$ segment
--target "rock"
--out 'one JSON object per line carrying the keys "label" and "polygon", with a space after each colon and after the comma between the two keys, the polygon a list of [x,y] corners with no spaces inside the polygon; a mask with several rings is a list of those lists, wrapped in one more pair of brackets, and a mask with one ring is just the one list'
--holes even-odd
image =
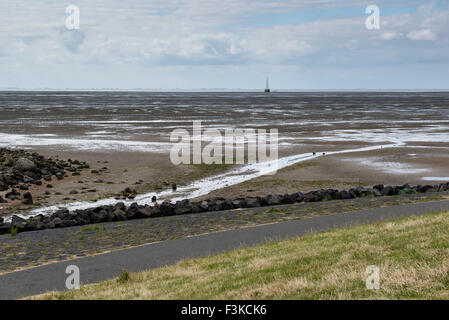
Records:
{"label": "rock", "polygon": [[376,190],[382,191],[384,189],[384,185],[380,184],[373,186],[373,189],[378,189]]}
{"label": "rock", "polygon": [[122,202],[118,202],[114,205],[114,209],[118,209],[124,211],[126,211],[126,207],[124,203]]}
{"label": "rock", "polygon": [[23,204],[28,205],[29,205],[33,204],[33,200],[32,196],[30,192],[26,192],[23,196],[24,200],[23,199]]}
{"label": "rock", "polygon": [[174,214],[174,205],[168,200],[164,200],[160,206],[159,207],[160,210],[162,215],[165,216],[169,216]]}
{"label": "rock", "polygon": [[137,193],[137,191],[136,190],[129,187],[128,187],[124,189],[121,193],[123,196],[128,197],[131,195],[136,195]]}
{"label": "rock", "polygon": [[41,230],[45,228],[45,226],[42,222],[38,221],[33,221],[29,223],[26,228],[30,231]]}
{"label": "rock", "polygon": [[385,186],[387,187],[384,187],[381,191],[382,196],[390,196],[394,195],[394,188],[390,186]]}
{"label": "rock", "polygon": [[298,193],[294,193],[289,196],[293,199],[294,202],[299,203],[303,201],[304,199],[304,194],[300,192],[296,192]]}
{"label": "rock", "polygon": [[6,184],[2,181],[0,181],[0,192],[8,190],[8,185]]}
{"label": "rock", "polygon": [[11,219],[11,225],[13,228],[17,228],[20,231],[24,229],[26,225],[26,220],[16,215],[13,215]]}
{"label": "rock", "polygon": [[[141,219],[150,218],[151,216],[151,212],[149,209],[143,208],[136,208],[135,210],[131,210],[131,212],[134,212],[133,217],[135,219]],[[130,211],[129,209],[128,211]]]}
{"label": "rock", "polygon": [[11,229],[11,224],[9,223],[3,223],[5,224],[0,224],[0,234],[5,234],[10,233]]}
{"label": "rock", "polygon": [[276,205],[280,205],[281,203],[281,196],[277,195],[269,195],[266,197],[265,198],[267,205],[272,206]]}
{"label": "rock", "polygon": [[261,202],[260,202],[259,198],[248,197],[250,198],[246,198],[246,206],[250,208],[255,207],[259,207],[261,206]]}
{"label": "rock", "polygon": [[[232,205],[233,203],[234,208],[245,208],[247,206],[246,199],[242,198],[237,198],[232,200]],[[204,200],[203,202],[205,202]]]}
{"label": "rock", "polygon": [[64,174],[62,172],[58,172],[54,175],[56,176],[58,180],[62,180],[64,178]]}
{"label": "rock", "polygon": [[116,208],[113,212],[114,221],[123,221],[127,220],[126,216],[126,212],[123,211],[123,210]]}
{"label": "rock", "polygon": [[20,186],[19,184],[19,189],[22,190],[26,191],[30,189],[29,188],[27,185],[23,184],[21,184]]}
{"label": "rock", "polygon": [[174,183],[172,185],[172,190],[175,191],[177,190],[177,185],[178,184]]}
{"label": "rock", "polygon": [[433,189],[434,190],[434,186],[428,185],[423,185],[425,186],[419,185],[417,187],[417,192],[422,193],[431,192],[435,192],[436,191],[428,191]]}
{"label": "rock", "polygon": [[180,215],[187,214],[192,212],[192,210],[191,206],[184,206],[186,207],[182,207],[176,208],[174,210],[174,214],[176,215]]}
{"label": "rock", "polygon": [[202,211],[207,211],[209,206],[208,203],[208,201],[202,201],[199,205],[199,206]]}
{"label": "rock", "polygon": [[32,161],[26,158],[19,158],[16,162],[14,166],[18,171],[31,171],[35,169],[36,167],[35,163]]}
{"label": "rock", "polygon": [[5,194],[5,197],[10,200],[16,200],[20,199],[20,193],[19,193],[14,189],[11,190],[11,191]]}
{"label": "rock", "polygon": [[79,194],[78,193],[78,191],[74,190],[72,190],[68,193],[71,195]]}
{"label": "rock", "polygon": [[4,199],[0,196],[0,203],[7,203],[8,201]]}
{"label": "rock", "polygon": [[24,175],[22,180],[23,180],[24,183],[29,183],[34,181],[34,179],[26,175]]}
{"label": "rock", "polygon": [[352,196],[351,193],[345,190],[343,190],[340,192],[341,198],[342,199],[344,200],[351,199],[353,198],[353,194]]}
{"label": "rock", "polygon": [[319,196],[312,192],[310,192],[304,195],[304,202],[317,202],[321,201],[321,198]]}
{"label": "rock", "polygon": [[53,188],[53,185],[49,184],[47,184],[46,187],[49,188]]}
{"label": "rock", "polygon": [[[114,205],[107,205],[89,209],[72,212],[66,209],[58,210],[50,216],[37,216],[26,220],[14,215],[11,224],[4,223],[3,219],[0,219],[0,234],[9,232],[12,227],[17,228],[19,232],[52,228],[67,227],[84,224],[137,219],[144,219],[156,217],[187,214],[210,211],[228,210],[238,208],[246,208],[287,204],[291,203],[312,202],[341,199],[349,199],[367,196],[388,196],[400,194],[410,194],[418,192],[441,192],[449,190],[449,182],[433,186],[430,185],[411,187],[407,184],[400,186],[389,186],[377,185],[372,189],[367,189],[360,186],[346,190],[323,189],[312,191],[304,195],[300,192],[282,195],[269,195],[265,197],[254,197],[230,199],[216,198],[192,203],[188,199],[172,203],[167,199],[158,206],[156,196],[152,197],[153,206],[147,205],[143,206],[133,202],[128,208],[123,202],[118,202]],[[24,203],[31,204],[33,199],[30,192],[23,194]],[[20,198],[20,194],[13,188],[7,195],[12,198]],[[132,197],[135,190],[128,187],[123,192]],[[0,203],[4,201],[0,196]],[[76,194],[75,190],[70,194]]]}
{"label": "rock", "polygon": [[107,216],[107,212],[105,210],[101,210],[98,212],[92,212],[91,219],[92,223],[97,223],[104,222]]}

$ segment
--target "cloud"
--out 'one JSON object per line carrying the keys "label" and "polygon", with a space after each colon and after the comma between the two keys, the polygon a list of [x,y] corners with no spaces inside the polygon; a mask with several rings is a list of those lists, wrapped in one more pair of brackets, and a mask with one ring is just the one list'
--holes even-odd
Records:
{"label": "cloud", "polygon": [[81,30],[69,30],[63,27],[62,26],[59,30],[59,36],[62,46],[72,53],[78,53],[81,45],[82,45],[85,39],[85,33]]}
{"label": "cloud", "polygon": [[420,30],[416,30],[412,31],[407,34],[407,37],[412,40],[428,40],[426,41],[432,40],[436,40],[438,37],[429,29],[424,29]]}
{"label": "cloud", "polygon": [[396,39],[402,36],[403,35],[399,33],[394,31],[390,31],[392,32],[386,32],[381,34],[380,37],[385,40],[391,40]]}
{"label": "cloud", "polygon": [[[156,1],[130,0],[125,1],[105,0],[90,1],[82,0],[72,1],[80,7],[81,21],[81,30],[65,30],[65,3],[49,0],[41,0],[38,5],[31,5],[26,0],[2,0],[0,4],[0,42],[3,46],[0,56],[0,68],[5,71],[7,66],[19,65],[28,70],[34,67],[67,65],[74,69],[102,67],[123,72],[121,68],[157,70],[164,76],[163,68],[195,68],[207,75],[206,69],[215,70],[261,70],[266,74],[271,68],[278,70],[308,70],[312,72],[321,72],[339,69],[364,69],[368,67],[401,65],[434,64],[448,62],[449,42],[449,7],[432,4],[429,0],[425,5],[419,6],[424,1],[377,0],[381,10],[381,30],[369,30],[365,29],[365,7],[373,1],[351,0],[173,0]],[[397,9],[399,13],[388,13],[389,8]],[[416,40],[433,40],[425,42]]]}

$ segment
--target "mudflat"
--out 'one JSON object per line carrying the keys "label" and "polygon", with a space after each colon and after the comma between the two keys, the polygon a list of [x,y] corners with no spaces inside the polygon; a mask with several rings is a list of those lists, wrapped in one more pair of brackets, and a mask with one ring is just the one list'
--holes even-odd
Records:
{"label": "mudflat", "polygon": [[[170,198],[171,185],[186,186],[199,179],[239,169],[242,165],[172,165],[169,155],[172,145],[169,134],[176,129],[192,130],[192,121],[201,119],[203,129],[216,129],[222,132],[229,128],[279,130],[279,158],[283,158],[301,154],[310,155],[315,152],[317,156],[281,169],[275,174],[236,182],[216,189],[212,186],[200,198],[248,196],[311,190],[322,188],[342,188],[360,185],[365,186],[377,184],[434,184],[449,180],[448,154],[449,142],[449,92],[287,92],[270,94],[237,92],[229,93],[203,92],[195,93],[121,92],[0,92],[0,146],[26,149],[37,152],[47,157],[87,161],[91,167],[80,175],[50,182],[54,188],[32,185],[29,190],[35,198],[34,205],[25,205],[16,200],[0,205],[0,214],[7,214],[77,201],[94,201],[99,199],[119,197],[120,191],[131,186],[138,194],[167,192],[163,195]],[[376,146],[375,150],[322,155],[334,151],[340,151]]]}

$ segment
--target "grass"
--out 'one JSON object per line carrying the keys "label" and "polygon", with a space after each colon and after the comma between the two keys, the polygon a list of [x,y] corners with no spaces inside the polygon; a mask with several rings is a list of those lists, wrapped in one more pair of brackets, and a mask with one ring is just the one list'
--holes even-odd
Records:
{"label": "grass", "polygon": [[131,273],[127,270],[125,269],[124,271],[123,269],[120,275],[117,279],[117,282],[121,284],[125,283],[129,281],[130,281],[131,275]]}
{"label": "grass", "polygon": [[18,234],[18,228],[16,227],[12,227],[10,230],[10,235],[14,237],[15,236]]}
{"label": "grass", "polygon": [[89,232],[95,232],[106,231],[106,226],[102,226],[94,224],[95,225],[91,225],[84,227],[76,232],[79,234],[83,234]]}
{"label": "grass", "polygon": [[[80,290],[49,293],[32,298],[45,299],[449,299],[449,213],[437,213],[428,215],[336,230],[229,252],[204,258],[184,260],[174,265],[138,273],[133,273],[126,275],[126,281],[119,280],[124,277],[123,272],[119,278],[97,284],[82,286]],[[366,289],[366,268],[372,264],[380,268],[380,290],[370,290]]]}

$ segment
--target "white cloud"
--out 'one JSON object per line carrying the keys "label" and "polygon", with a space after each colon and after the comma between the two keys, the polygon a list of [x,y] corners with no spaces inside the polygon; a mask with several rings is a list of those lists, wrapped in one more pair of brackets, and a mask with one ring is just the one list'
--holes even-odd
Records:
{"label": "white cloud", "polygon": [[402,36],[403,35],[399,33],[394,31],[389,31],[391,32],[386,32],[381,34],[380,37],[385,40],[391,40],[396,39]]}
{"label": "white cloud", "polygon": [[436,40],[438,37],[429,29],[423,29],[421,30],[414,30],[408,33],[407,36],[409,39],[414,40]]}
{"label": "white cloud", "polygon": [[[172,66],[227,68],[265,70],[271,67],[284,70],[296,68],[325,71],[334,68],[363,68],[367,66],[417,64],[447,61],[449,49],[449,9],[427,4],[418,8],[420,1],[410,0],[406,5],[400,0],[377,0],[381,10],[381,30],[366,30],[364,22],[366,18],[364,7],[373,1],[343,0],[171,0],[157,1],[135,0],[122,1],[110,0],[73,0],[81,9],[81,30],[64,30],[66,3],[48,0],[40,0],[38,5],[25,0],[1,0],[0,5],[0,69],[5,70],[6,66],[21,65],[23,70],[38,66],[57,67],[62,64],[71,66],[75,69],[97,65],[119,70],[122,65],[132,68],[168,68]],[[324,10],[345,10],[346,6],[360,9],[360,16],[335,19],[321,17],[317,8]],[[382,15],[383,6],[416,6],[417,10],[406,14]],[[310,14],[317,15],[308,22],[300,22],[301,18]],[[290,18],[290,23],[282,22],[283,15]],[[439,40],[426,43],[410,40]],[[281,14],[270,22],[270,15]],[[298,13],[298,21],[290,17]]]}

